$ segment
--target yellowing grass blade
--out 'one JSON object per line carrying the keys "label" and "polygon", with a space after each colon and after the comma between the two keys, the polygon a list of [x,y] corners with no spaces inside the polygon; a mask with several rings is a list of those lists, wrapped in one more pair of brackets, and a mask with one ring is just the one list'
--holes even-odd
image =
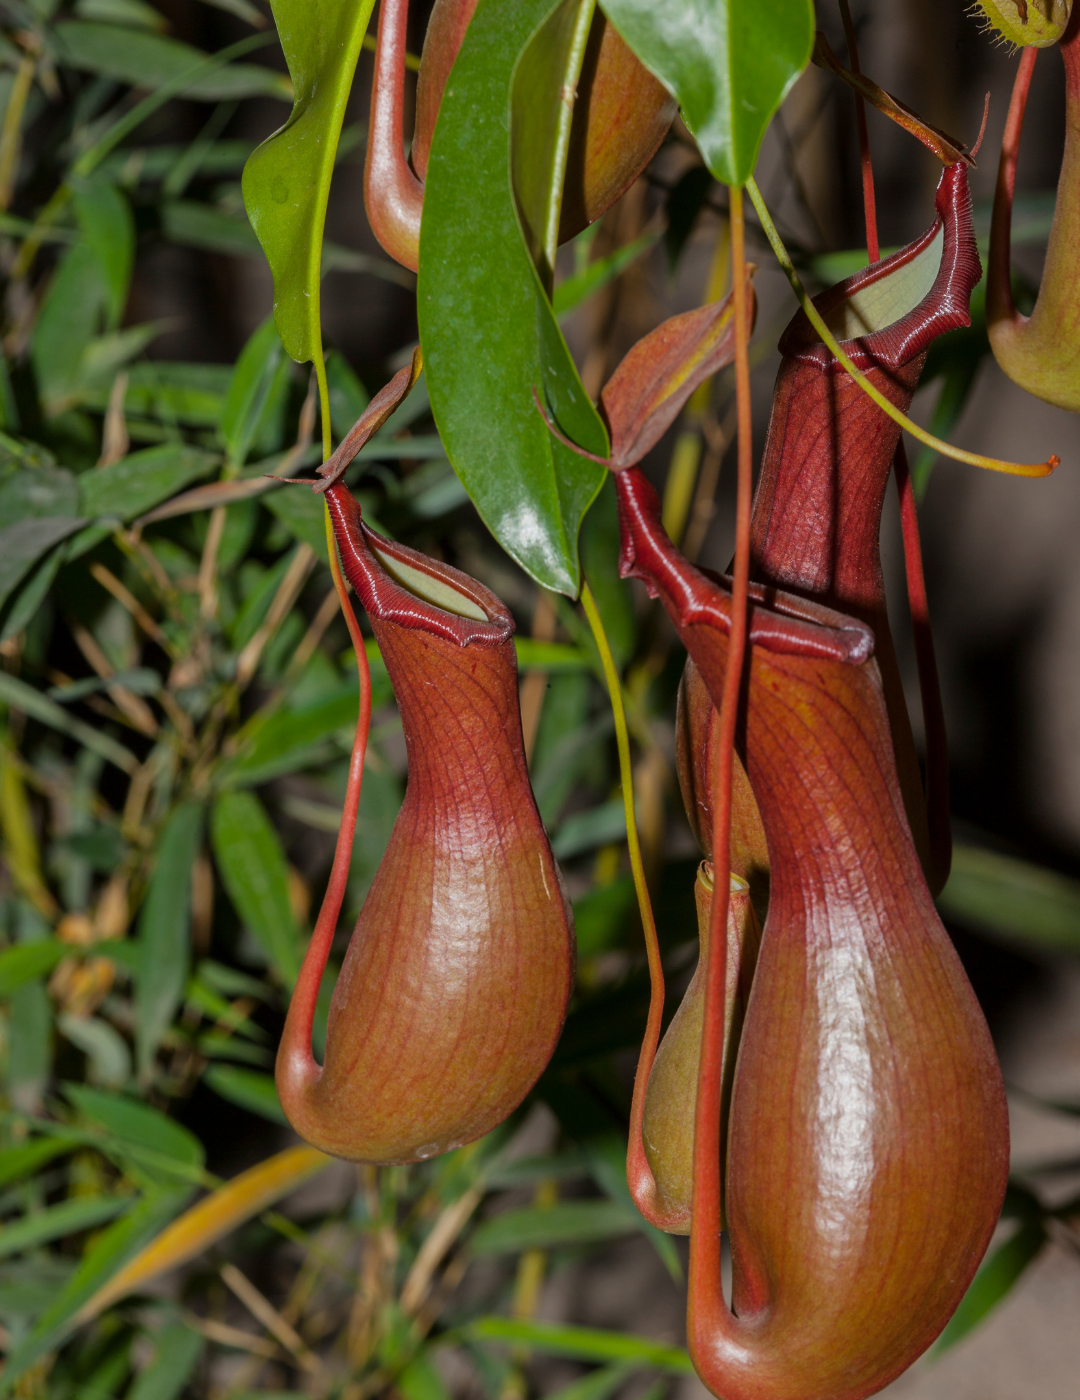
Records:
{"label": "yellowing grass blade", "polygon": [[123,1296],[196,1257],[221,1238],[281,1198],[334,1159],[308,1146],[297,1146],[277,1154],[227,1182],[180,1216],[154,1239],[85,1304],[76,1317],[77,1324],[85,1323]]}

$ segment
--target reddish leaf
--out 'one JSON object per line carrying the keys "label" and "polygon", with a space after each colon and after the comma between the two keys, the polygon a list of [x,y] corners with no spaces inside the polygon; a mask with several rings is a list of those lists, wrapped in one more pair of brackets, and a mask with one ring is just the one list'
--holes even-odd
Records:
{"label": "reddish leaf", "polygon": [[[612,446],[610,465],[619,470],[639,462],[677,417],[688,398],[702,381],[734,360],[733,296],[669,319],[631,348],[604,388],[601,403],[610,427]],[[751,328],[757,307],[751,287],[748,300]],[[748,264],[748,283],[757,269]]]}

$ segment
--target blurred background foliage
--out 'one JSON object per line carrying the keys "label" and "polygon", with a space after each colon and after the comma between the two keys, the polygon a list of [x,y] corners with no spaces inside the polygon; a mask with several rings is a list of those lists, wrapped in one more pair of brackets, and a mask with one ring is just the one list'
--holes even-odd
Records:
{"label": "blurred background foliage", "polygon": [[[538,590],[490,541],[448,464],[421,385],[355,461],[348,480],[377,529],[471,571],[502,595],[518,618],[523,722],[536,796],[575,903],[579,979],[566,1030],[550,1067],[520,1112],[487,1139],[415,1168],[350,1168],[294,1144],[273,1090],[273,1051],[333,851],[357,711],[356,673],[327,569],[319,498],[267,480],[314,465],[320,428],[309,372],[287,359],[271,322],[267,276],[239,194],[240,170],[257,141],[287,116],[290,90],[267,8],[244,0],[2,0],[0,4],[0,267],[4,293],[0,366],[0,1342],[7,1357],[0,1394],[146,1399],[286,1393],[441,1400],[449,1394],[599,1400],[623,1390],[658,1400],[691,1373],[679,1331],[683,1246],[647,1226],[632,1207],[622,1171],[630,1081],[648,999],[608,705],[589,631],[573,605]],[[660,317],[722,290],[725,250],[722,196],[678,126],[643,180],[562,256],[554,302],[593,393],[634,335]],[[622,673],[636,755],[638,818],[675,1004],[697,957],[692,892],[696,853],[673,782],[673,713],[683,658],[662,616],[616,576],[617,523],[607,490],[588,516],[581,549]],[[992,1018],[1008,981],[1045,954],[1080,955],[1080,886],[1064,853],[1053,870],[1032,863],[1014,828],[975,829],[972,803],[942,906]],[[340,179],[324,261],[333,437],[341,437],[415,343],[414,279],[379,253],[358,212],[367,71],[363,61],[339,154]],[[861,266],[848,96],[817,84],[814,121],[783,119],[764,160],[805,271],[824,285]],[[721,375],[650,459],[670,529],[689,555],[724,564],[728,497],[716,487],[732,431],[731,384]],[[403,797],[404,746],[386,674],[370,642],[375,709],[349,891],[321,1008]],[[1050,1239],[1078,1241],[1079,1200],[1045,1196],[1037,1169],[1016,1178],[1000,1240],[938,1348],[960,1340],[1005,1296]],[[628,1239],[650,1306],[595,1327],[537,1317],[545,1280],[587,1276]],[[923,378],[934,432],[954,430],[988,352],[979,289],[972,328],[941,339]],[[840,215],[823,227],[814,181],[821,122],[833,129]],[[1013,244],[1045,240],[1053,193],[1038,189],[1018,202]],[[774,333],[790,311],[766,295],[759,397],[766,408]],[[922,493],[935,464],[924,453],[914,468]],[[1054,1101],[1049,1111],[1080,1115],[1080,1102]]]}

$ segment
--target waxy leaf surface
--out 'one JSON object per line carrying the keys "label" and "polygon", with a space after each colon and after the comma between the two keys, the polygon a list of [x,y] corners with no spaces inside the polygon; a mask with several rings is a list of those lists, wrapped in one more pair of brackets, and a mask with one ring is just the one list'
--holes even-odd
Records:
{"label": "waxy leaf surface", "polygon": [[259,146],[244,168],[243,189],[248,215],[270,263],[275,283],[275,317],[282,343],[294,361],[310,361],[321,349],[319,294],[322,237],[329,186],[345,108],[357,59],[373,6],[373,0],[273,0],[272,9],[295,91],[295,105],[287,123]]}
{"label": "waxy leaf surface", "polygon": [[603,0],[602,8],[634,53],[673,93],[712,173],[727,185],[742,185],[752,174],[764,132],[779,105],[810,58],[815,20],[811,0],[665,0]]}
{"label": "waxy leaf surface", "polygon": [[511,184],[511,95],[517,63],[533,36],[557,8],[550,0],[525,0],[511,8],[482,0],[471,23],[444,96],[427,171],[421,235],[418,310],[432,408],[452,464],[484,520],[501,545],[542,585],[574,596],[579,588],[577,537],[581,519],[602,483],[604,470],[552,439],[533,403],[534,385],[566,436],[598,455],[607,455],[607,435],[581,383],[523,239]]}

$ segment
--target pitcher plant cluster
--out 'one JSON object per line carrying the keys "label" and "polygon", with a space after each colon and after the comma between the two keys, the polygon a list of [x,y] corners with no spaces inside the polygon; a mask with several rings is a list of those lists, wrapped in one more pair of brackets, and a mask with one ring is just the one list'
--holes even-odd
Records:
{"label": "pitcher plant cluster", "polygon": [[[7,1060],[0,1181],[25,1206],[0,1253],[97,1230],[41,1309],[3,1311],[1,1394],[115,1394],[131,1370],[134,1324],[122,1307],[241,1228],[286,1237],[305,1262],[281,1311],[229,1260],[219,1279],[265,1329],[260,1338],[170,1302],[130,1396],[178,1396],[209,1343],[248,1352],[228,1395],[280,1364],[321,1397],[446,1396],[427,1342],[473,1260],[518,1252],[510,1312],[459,1321],[443,1340],[512,1349],[484,1383],[503,1400],[524,1395],[529,1346],[603,1364],[567,1396],[605,1400],[637,1369],[696,1373],[718,1400],[862,1400],[980,1321],[1057,1228],[1076,1231],[1077,1203],[1050,1209],[1010,1179],[1005,1089],[987,1024],[944,923],[954,859],[983,901],[1030,890],[1035,925],[1045,876],[952,846],[947,745],[916,510],[936,459],[1038,480],[1059,464],[989,458],[950,440],[984,345],[1017,386],[1061,408],[1080,411],[1080,16],[1067,0],[979,0],[986,30],[1018,52],[983,270],[968,180],[981,149],[933,126],[861,70],[848,0],[839,0],[844,60],[817,29],[812,0],[434,0],[419,56],[409,54],[409,0],[356,0],[271,0],[275,31],[243,0],[219,4],[256,32],[213,56],[164,38],[148,18],[20,3],[0,143],[0,225],[8,286],[1,393],[0,808],[6,875],[0,972]],[[810,296],[754,177],[766,129],[809,63],[855,108],[866,244],[849,275]],[[651,233],[589,261],[595,232],[673,140],[694,158],[668,202],[670,257],[706,206],[721,218],[706,298],[638,338],[606,382],[574,361],[560,318],[655,243]],[[143,225],[209,249],[255,236],[274,276],[274,310],[228,373],[140,358],[161,327],[121,326],[135,254],[135,208]],[[641,1229],[676,1277],[688,1235],[686,1350],[533,1319],[547,1246],[607,1238]],[[1010,265],[1019,140],[1039,49],[1058,49],[1065,66],[1066,144],[1041,286],[1032,298]],[[339,352],[324,347],[322,279],[334,265],[415,289],[419,336],[371,400]],[[590,1051],[588,983],[608,942],[583,931],[594,914],[632,934],[642,991],[630,1014],[638,1061],[631,1091],[608,1059],[590,1100],[574,1077]],[[885,257],[879,248],[868,104],[941,163],[924,233]],[[161,1110],[199,1084],[303,1138],[226,1182],[210,1177],[199,1141]],[[658,871],[656,743],[642,698],[674,656],[668,699],[680,799],[701,857],[675,892]],[[58,150],[74,152],[48,202],[16,215],[32,122],[59,66],[95,75]],[[783,332],[767,437],[753,443],[750,383],[758,311],[747,229],[788,278],[799,305]],[[331,1223],[308,1235],[274,1206],[334,1158],[357,1164],[363,1263],[350,1274]],[[324,893],[303,948],[310,896],[254,789],[300,771],[321,774],[320,800],[288,790],[281,809],[334,844]],[[913,726],[887,605],[879,535],[891,478],[896,483],[922,715]],[[515,1162],[511,1134],[544,1093],[569,1119],[624,1106],[620,1141],[584,1127],[578,1156]],[[331,181],[352,140],[365,139],[363,202],[387,261],[354,254],[323,238]],[[613,735],[619,787],[580,846],[556,819],[582,765]],[[609,709],[560,749],[544,729],[549,675],[602,680]],[[482,581],[448,561],[426,522],[468,504],[501,553]],[[164,161],[134,136],[173,98],[219,103],[195,144]],[[725,574],[696,563],[728,446],[736,479],[734,554]],[[219,139],[237,99],[291,100],[290,118],[253,151]],[[609,1214],[532,1235],[576,1169],[593,1176]],[[675,904],[695,912],[698,961],[673,1015],[666,985]],[[227,896],[235,945],[256,944],[265,979],[221,962],[210,936]],[[331,1357],[305,1307],[331,1277],[346,1324]],[[94,678],[72,681],[45,635],[53,598]],[[90,1080],[51,1099],[50,1018]],[[78,618],[91,585],[126,628],[124,657]],[[362,48],[374,62],[367,131],[343,125]],[[559,862],[599,847],[597,890],[574,900]],[[473,1221],[497,1184],[536,1187],[532,1208]],[[655,654],[635,672],[623,634],[650,599]],[[243,178],[214,208],[187,196],[215,162]],[[907,417],[921,380],[946,382],[929,429]],[[642,464],[673,428],[677,439],[662,498]],[[408,772],[402,795],[382,740],[399,721]],[[277,37],[290,79],[241,58]],[[60,831],[43,861],[33,804],[50,804]],[[1021,1230],[979,1271],[1004,1210]],[[70,1200],[33,1177],[70,1159]],[[338,673],[322,648],[336,628],[356,680]],[[53,738],[39,765],[24,756],[27,723]],[[298,603],[321,566],[330,576],[312,617]],[[280,992],[284,1014],[276,1046],[259,1019]],[[731,394],[726,430],[710,407],[720,382]],[[535,606],[531,638],[514,635],[524,598]],[[252,554],[277,540],[290,550],[265,568]],[[150,93],[107,106],[118,82]],[[405,478],[372,463],[421,463]]]}
{"label": "pitcher plant cluster", "polygon": [[[970,295],[982,276],[966,176],[975,154],[861,77],[853,41],[846,71],[819,37],[816,58],[921,140],[944,162],[933,222],[921,238],[880,260],[865,119],[860,120],[869,266],[804,303],[784,333],[769,430],[753,497],[748,350],[754,322],[753,268],[744,261],[744,189],[798,286],[752,176],[764,127],[811,54],[810,6],[536,4],[528,39],[509,74],[490,59],[502,15],[464,0],[436,0],[420,61],[411,158],[402,143],[407,0],[383,0],[364,181],[369,221],[386,252],[418,273],[422,345],[434,407],[451,459],[496,538],[540,582],[576,596],[575,521],[556,446],[613,475],[621,540],[618,569],[660,600],[688,655],[677,717],[682,795],[705,854],[695,890],[700,928],[699,968],[663,1038],[664,977],[624,763],[627,828],[653,987],[649,1023],[637,1068],[626,1165],[635,1205],[659,1229],[691,1236],[687,1331],[694,1368],[720,1400],[858,1398],[876,1393],[930,1347],[963,1299],[996,1227],[1009,1175],[1005,1089],[982,1013],[934,906],[951,864],[945,741],[913,509],[903,519],[929,749],[922,778],[888,620],[878,537],[890,473],[911,494],[900,431],[934,340],[970,323]],[[333,992],[323,1065],[311,1058],[313,1014],[341,896],[329,895],[294,997],[277,1064],[279,1095],[297,1132],[328,1152],[366,1162],[418,1161],[480,1137],[522,1101],[549,1061],[569,997],[573,933],[568,901],[529,787],[508,611],[474,580],[373,533],[342,479],[348,452],[319,470],[341,568],[366,612],[398,697],[410,757],[407,797]],[[536,362],[501,366],[483,416],[536,414],[552,437],[531,450],[553,479],[541,512],[514,483],[525,463],[472,461],[482,442],[453,424],[455,395],[478,407],[457,357],[482,344],[488,326],[472,316],[479,258],[464,260],[449,185],[469,186],[472,163],[487,163],[469,97],[499,80],[508,88],[510,197],[539,298],[549,305],[556,247],[603,213],[649,162],[679,106],[711,172],[729,188],[731,290],[723,300],[667,321],[636,344],[591,407],[550,318],[540,317]],[[695,568],[665,532],[660,500],[638,465],[709,375],[734,364],[738,415],[738,503],[734,562],[727,576]],[[1065,405],[1076,344],[1066,210],[1059,205],[1041,294],[1031,318],[1018,317],[1009,294],[1008,243],[1012,174],[1033,49],[1020,62],[995,211],[987,321],[998,362],[1020,383]],[[606,667],[622,747],[626,726],[601,619],[584,580],[581,599]],[[1034,9],[1038,44],[1060,38],[1068,74],[1073,30]],[[720,1230],[731,1238],[732,1303],[721,1290]],[[978,464],[1034,476],[1053,470],[1044,465]]]}

